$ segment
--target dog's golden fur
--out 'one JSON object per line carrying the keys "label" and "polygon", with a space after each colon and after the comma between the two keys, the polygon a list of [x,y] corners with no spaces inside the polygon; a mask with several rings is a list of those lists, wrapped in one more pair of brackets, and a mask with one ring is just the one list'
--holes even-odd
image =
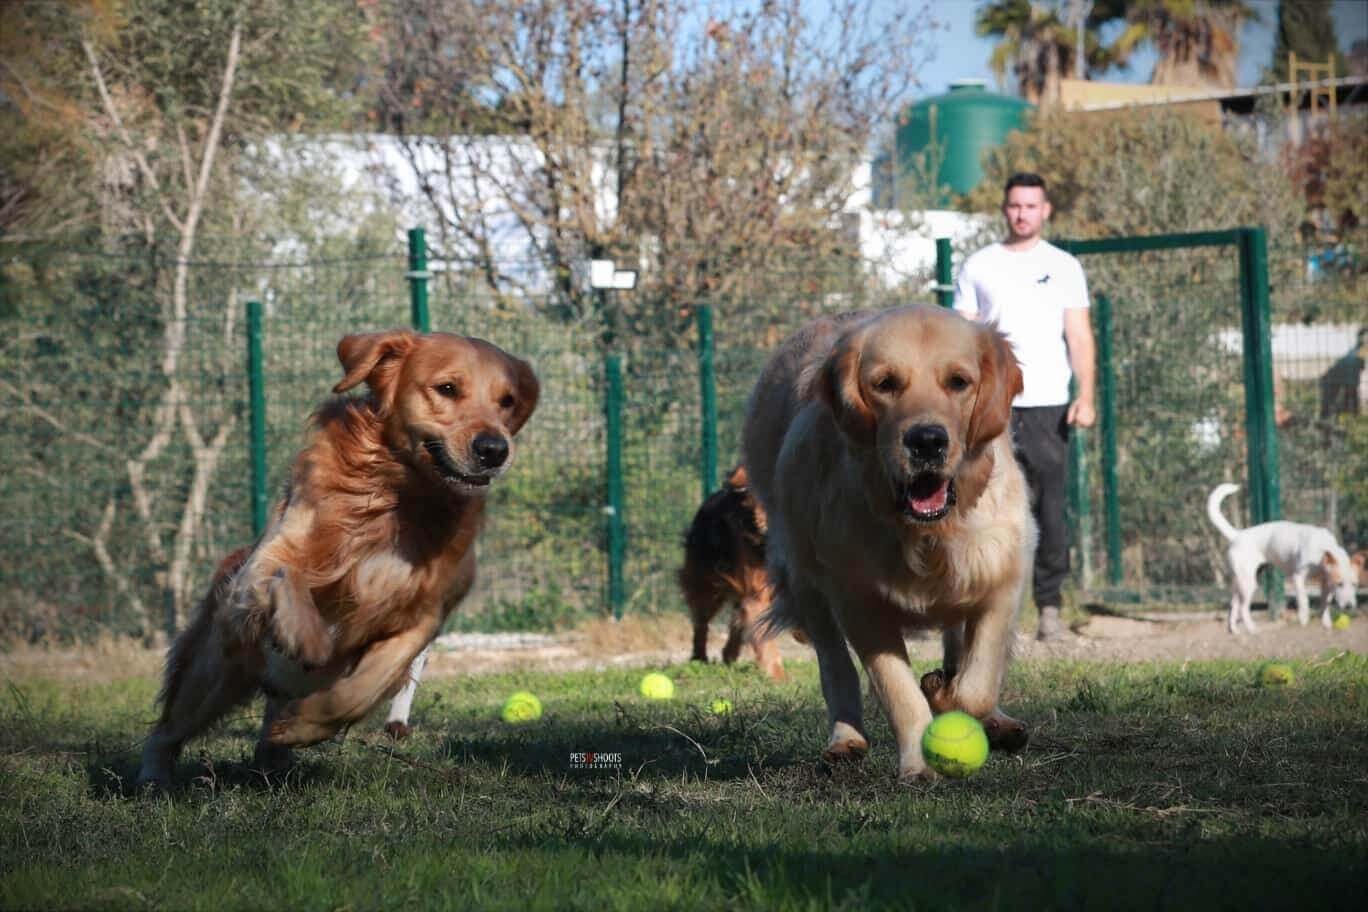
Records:
{"label": "dog's golden fur", "polygon": [[[743,458],[770,522],[769,565],[779,595],[764,620],[776,627],[799,626],[817,651],[830,725],[827,759],[859,758],[867,749],[858,678],[845,644],[857,653],[891,721],[899,749],[899,776],[930,778],[919,742],[934,713],[960,708],[983,720],[993,745],[1012,749],[1025,745],[1026,727],[997,709],[1013,623],[1030,568],[1036,533],[1023,476],[1013,456],[1008,431],[1012,398],[1021,390],[1021,371],[1003,334],[939,308],[916,306],[815,321],[784,342],[762,373],[747,405]],[[943,630],[945,667],[917,681],[908,663],[904,631],[929,627]]]}
{"label": "dog's golden fur", "polygon": [[685,536],[685,560],[677,578],[693,625],[693,660],[706,662],[709,624],[727,603],[732,605],[728,636],[721,653],[724,664],[734,663],[744,642],[750,644],[760,667],[771,679],[782,680],[785,676],[777,643],[773,639],[757,636],[756,621],[772,600],[772,590],[765,562],[768,519],[750,487],[745,467],[739,464],[730,472],[723,488],[710,495],[699,508]]}
{"label": "dog's golden fur", "polygon": [[337,347],[345,376],[333,389],[337,394],[367,383],[368,396],[331,399],[314,412],[311,438],[295,460],[288,488],[261,540],[223,561],[193,621],[174,644],[167,662],[160,719],[146,743],[141,780],[166,784],[183,743],[260,689],[269,697],[256,757],[258,765],[271,770],[289,763],[289,748],[325,740],[363,716],[402,686],[410,663],[436,635],[443,621],[471,588],[476,568],[474,542],[482,524],[488,485],[512,463],[513,438],[536,407],[540,386],[530,366],[487,342],[450,334],[399,331],[346,336]]}

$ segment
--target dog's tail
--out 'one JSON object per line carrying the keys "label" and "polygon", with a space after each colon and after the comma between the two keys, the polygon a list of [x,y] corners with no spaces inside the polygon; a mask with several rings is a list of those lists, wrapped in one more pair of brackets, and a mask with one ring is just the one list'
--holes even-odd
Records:
{"label": "dog's tail", "polygon": [[1239,490],[1239,486],[1231,483],[1224,483],[1217,486],[1208,497],[1207,506],[1208,517],[1212,523],[1228,541],[1232,541],[1239,534],[1239,530],[1234,527],[1224,516],[1221,511],[1221,504],[1226,497]]}

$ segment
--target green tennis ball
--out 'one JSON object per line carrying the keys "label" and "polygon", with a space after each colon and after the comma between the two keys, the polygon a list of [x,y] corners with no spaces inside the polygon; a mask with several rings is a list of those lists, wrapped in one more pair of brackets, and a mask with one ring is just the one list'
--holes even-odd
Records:
{"label": "green tennis ball", "polygon": [[525,691],[519,691],[509,696],[502,709],[501,717],[504,721],[511,724],[518,724],[538,720],[542,714],[542,706],[538,698],[532,693]]}
{"label": "green tennis ball", "polygon": [[1349,628],[1351,623],[1351,619],[1349,615],[1345,614],[1340,614],[1333,620],[1333,627],[1338,630],[1345,630]]}
{"label": "green tennis ball", "polygon": [[1271,662],[1264,665],[1260,672],[1260,683],[1265,686],[1283,686],[1292,684],[1295,680],[1294,672],[1288,664],[1280,662]]}
{"label": "green tennis ball", "polygon": [[989,751],[988,741],[981,724],[973,716],[961,711],[951,711],[935,717],[922,737],[922,750],[927,761],[936,772],[951,778],[964,778],[976,772],[986,761]]}
{"label": "green tennis ball", "polygon": [[655,700],[668,700],[672,698],[674,693],[674,685],[670,678],[660,672],[653,672],[646,675],[641,680],[639,690],[643,697]]}
{"label": "green tennis ball", "polygon": [[712,701],[710,705],[711,712],[717,715],[727,715],[733,713],[733,707],[732,702],[724,698],[717,698]]}

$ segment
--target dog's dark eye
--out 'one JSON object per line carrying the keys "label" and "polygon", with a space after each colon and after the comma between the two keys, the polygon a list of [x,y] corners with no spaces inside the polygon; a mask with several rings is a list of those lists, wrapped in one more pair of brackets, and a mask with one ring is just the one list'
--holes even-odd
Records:
{"label": "dog's dark eye", "polygon": [[947,385],[950,390],[957,392],[965,390],[971,385],[971,381],[963,375],[956,374],[951,376],[947,382]]}
{"label": "dog's dark eye", "polygon": [[876,379],[873,384],[874,389],[881,393],[895,393],[899,388],[899,382],[897,377],[892,374],[886,374]]}
{"label": "dog's dark eye", "polygon": [[434,388],[440,395],[451,398],[457,398],[459,391],[456,385],[449,382],[437,384]]}
{"label": "dog's dark eye", "polygon": [[511,409],[514,407],[516,400],[512,394],[506,394],[498,400],[500,408],[507,410]]}

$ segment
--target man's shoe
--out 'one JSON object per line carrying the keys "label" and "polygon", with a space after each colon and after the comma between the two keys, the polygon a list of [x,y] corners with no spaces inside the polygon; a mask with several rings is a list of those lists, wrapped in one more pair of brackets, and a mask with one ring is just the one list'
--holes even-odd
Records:
{"label": "man's shoe", "polygon": [[1039,622],[1036,637],[1038,641],[1059,641],[1065,639],[1065,629],[1060,617],[1060,606],[1044,606],[1039,609]]}

